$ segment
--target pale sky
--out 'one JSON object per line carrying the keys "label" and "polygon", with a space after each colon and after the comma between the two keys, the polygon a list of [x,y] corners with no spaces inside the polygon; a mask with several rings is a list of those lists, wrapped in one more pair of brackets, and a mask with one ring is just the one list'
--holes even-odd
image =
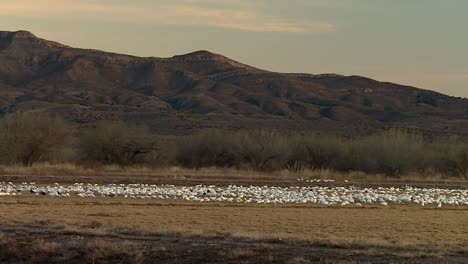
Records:
{"label": "pale sky", "polygon": [[208,50],[259,68],[281,72],[336,73],[348,75],[357,75],[429,89],[456,96],[468,97],[468,0],[463,0],[0,0],[0,30],[28,30],[40,37],[60,42],[74,47],[98,49],[141,56],[168,57],[197,50]]}

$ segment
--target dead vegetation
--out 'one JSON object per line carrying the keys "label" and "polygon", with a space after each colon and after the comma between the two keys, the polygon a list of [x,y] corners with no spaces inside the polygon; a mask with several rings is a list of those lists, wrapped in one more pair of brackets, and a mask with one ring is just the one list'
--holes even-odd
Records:
{"label": "dead vegetation", "polygon": [[466,252],[454,252],[431,248],[420,248],[412,246],[403,247],[387,244],[375,244],[371,241],[365,244],[311,241],[288,239],[273,239],[245,237],[237,237],[226,234],[211,234],[207,233],[197,234],[173,232],[142,232],[138,230],[81,226],[77,225],[73,226],[58,224],[52,222],[34,221],[29,223],[23,223],[3,222],[0,226],[0,262],[5,263],[124,263],[267,263],[312,263],[316,262],[327,263],[372,263],[376,262],[409,263],[430,263],[439,262],[464,263],[467,257]]}
{"label": "dead vegetation", "polygon": [[[352,174],[383,175],[395,178],[404,178],[410,175],[428,175],[445,179],[449,178],[468,179],[468,145],[458,138],[431,139],[425,138],[418,133],[399,130],[390,130],[384,133],[358,138],[346,138],[329,135],[286,133],[273,130],[242,130],[238,131],[204,130],[193,135],[179,136],[158,136],[145,127],[119,122],[102,121],[85,130],[76,130],[71,138],[70,128],[59,118],[43,112],[31,111],[8,114],[0,120],[0,163],[12,166],[20,171],[15,164],[30,167],[37,163],[64,163],[57,166],[49,166],[52,174],[62,165],[63,171],[73,175],[105,172],[114,165],[121,171],[131,171],[180,167],[199,170],[206,168],[223,168],[229,170],[250,171],[276,174],[285,170],[292,174],[301,174],[318,171],[331,171],[341,174]],[[33,171],[40,167],[44,168],[48,165],[39,165]]]}
{"label": "dead vegetation", "polygon": [[427,174],[432,175],[438,174],[445,178],[453,177],[468,179],[468,145],[455,138],[433,140],[427,139],[416,133],[399,130],[390,130],[380,134],[359,138],[345,138],[327,135],[312,135],[286,134],[275,131],[258,130],[248,131],[228,132],[215,130],[202,132],[177,143],[176,164],[191,168],[218,167],[231,167],[264,171],[276,171],[287,170],[294,173],[299,173],[309,170],[329,170],[343,173],[358,172],[369,174],[382,174],[390,177],[403,178],[407,175]]}
{"label": "dead vegetation", "polygon": [[8,114],[0,120],[0,150],[1,160],[10,163],[19,163],[25,166],[30,166],[37,162],[50,159],[53,152],[60,148],[67,140],[70,137],[71,131],[62,119],[56,116],[53,116],[44,111],[28,111],[26,112],[17,112]]}
{"label": "dead vegetation", "polygon": [[[157,201],[98,198],[91,200],[76,198],[60,199],[35,197],[3,198],[0,204],[0,217],[3,223],[36,223],[35,230],[40,230],[54,224],[62,226],[61,232],[78,237],[85,231],[96,237],[101,237],[116,230],[125,237],[180,233],[185,235],[200,236],[208,235],[226,237],[238,240],[252,239],[256,241],[255,246],[247,249],[255,251],[272,251],[272,245],[290,240],[306,242],[316,247],[364,250],[371,248],[385,252],[388,247],[403,252],[410,250],[427,254],[457,254],[468,251],[467,224],[468,211],[466,207],[425,208],[410,206],[396,206],[382,207],[369,205],[362,208],[331,208],[309,205],[234,205],[221,203],[203,204],[178,201]],[[45,238],[49,243],[54,241]]]}
{"label": "dead vegetation", "polygon": [[101,121],[96,124],[94,128],[88,129],[81,135],[78,147],[79,153],[84,161],[87,161],[104,164],[117,164],[122,166],[126,166],[144,163],[150,154],[158,150],[156,142],[156,137],[146,127],[117,122]]}
{"label": "dead vegetation", "polygon": [[190,185],[203,184],[215,184],[221,186],[226,186],[230,184],[242,185],[255,184],[253,185],[298,186],[311,184],[305,181],[298,181],[298,179],[332,179],[336,181],[328,184],[333,185],[339,184],[344,185],[357,184],[374,186],[404,186],[408,184],[421,187],[426,186],[466,187],[467,182],[459,178],[445,178],[444,174],[436,173],[431,174],[419,173],[410,173],[397,178],[381,174],[369,174],[362,172],[342,172],[324,169],[318,170],[306,170],[299,172],[293,172],[286,169],[278,171],[261,171],[248,169],[213,167],[201,168],[187,168],[174,166],[170,167],[152,167],[144,165],[128,166],[88,164],[62,163],[37,163],[27,167],[20,165],[0,165],[0,176],[2,181],[27,182],[40,182],[44,184],[62,183],[89,182],[104,184],[115,183],[135,183],[162,184]]}

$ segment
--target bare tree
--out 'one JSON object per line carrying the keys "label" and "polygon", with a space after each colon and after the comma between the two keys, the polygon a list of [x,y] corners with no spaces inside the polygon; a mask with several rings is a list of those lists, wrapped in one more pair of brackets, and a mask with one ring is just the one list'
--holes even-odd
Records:
{"label": "bare tree", "polygon": [[446,149],[444,155],[441,159],[440,157],[441,162],[440,162],[439,166],[442,172],[456,176],[461,176],[468,180],[468,145],[460,144],[456,146],[450,146],[450,149]]}
{"label": "bare tree", "polygon": [[458,161],[457,170],[460,175],[462,175],[468,182],[468,148],[465,148],[464,150],[460,152],[457,161]]}
{"label": "bare tree", "polygon": [[121,122],[102,121],[95,124],[95,127],[84,132],[80,138],[79,145],[80,152],[83,156],[85,160],[109,164],[116,164],[124,166],[133,165],[139,163],[144,162],[147,155],[158,150],[156,138],[146,126],[134,125]]}
{"label": "bare tree", "polygon": [[18,111],[18,112],[7,114],[0,121],[0,152],[3,160],[12,163],[20,163],[26,166],[31,166],[36,162],[44,160],[51,153],[66,142],[70,135],[70,130],[63,120],[59,117],[44,111],[25,111],[27,112]]}
{"label": "bare tree", "polygon": [[194,135],[189,136],[184,139],[179,141],[177,145],[177,152],[176,157],[177,163],[183,166],[195,168],[210,167],[210,166],[223,167],[231,167],[239,165],[239,159],[236,152],[237,146],[235,142],[230,137],[230,133],[219,130],[211,129],[202,131]]}
{"label": "bare tree", "polygon": [[244,163],[258,170],[275,169],[274,167],[281,167],[280,160],[285,150],[283,144],[286,137],[280,135],[278,132],[270,130],[252,130],[254,131],[240,132],[236,134],[234,139],[239,146],[239,155]]}

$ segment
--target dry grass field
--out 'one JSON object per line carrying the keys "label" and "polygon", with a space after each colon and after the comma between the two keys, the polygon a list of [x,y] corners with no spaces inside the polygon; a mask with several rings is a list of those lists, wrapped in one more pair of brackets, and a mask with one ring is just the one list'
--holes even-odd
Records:
{"label": "dry grass field", "polygon": [[298,178],[313,179],[330,179],[337,180],[332,185],[339,185],[347,181],[346,185],[353,184],[376,186],[404,186],[408,184],[418,186],[460,187],[468,189],[468,182],[458,178],[447,178],[440,174],[412,174],[393,177],[355,172],[346,173],[329,170],[306,170],[300,173],[293,173],[286,170],[280,171],[265,172],[252,170],[243,170],[232,168],[213,168],[191,169],[176,167],[153,168],[146,166],[140,166],[122,167],[114,165],[79,165],[72,163],[56,163],[37,163],[30,167],[25,167],[21,165],[0,165],[0,180],[17,182],[26,181],[39,182],[45,184],[58,182],[63,183],[87,182],[103,184],[114,183],[136,183],[185,185],[202,184],[215,184],[221,186],[226,186],[230,184],[247,185],[272,185],[276,186],[309,185],[305,182],[298,182]]}
{"label": "dry grass field", "polygon": [[[186,256],[186,263],[190,263],[190,257],[210,256],[212,263],[245,261],[245,263],[286,262],[285,255],[289,261],[295,259],[296,263],[307,263],[319,260],[348,263],[378,261],[384,263],[388,261],[415,263],[466,263],[468,256],[468,207],[426,208],[404,206],[349,208],[331,208],[305,205],[299,206],[272,206],[212,204],[199,204],[187,202],[173,202],[115,199],[62,199],[42,197],[25,196],[18,198],[1,198],[0,203],[0,212],[2,239],[10,244],[19,243],[25,238],[38,244],[39,248],[28,248],[36,251],[29,254],[42,256],[42,251],[51,251],[48,256],[59,261],[69,260],[84,261],[71,254],[79,248],[87,254],[99,254],[101,262],[114,262],[116,257],[124,262],[147,263],[156,263],[147,258],[162,248],[170,246],[173,256],[160,257],[162,262],[174,263],[180,253]],[[107,254],[95,252],[97,247],[109,247]],[[69,245],[77,237],[85,241]],[[187,251],[194,246],[198,252],[191,254]],[[181,246],[186,243],[195,243],[188,248]],[[45,249],[41,247],[51,247],[57,249]],[[15,256],[14,250],[8,254]],[[89,245],[96,242],[100,245]],[[284,255],[278,254],[279,249]]]}
{"label": "dry grass field", "polygon": [[[279,263],[466,263],[468,259],[468,206],[423,207],[416,205],[366,205],[362,207],[330,207],[310,204],[266,205],[209,202],[205,203],[188,202],[177,200],[156,200],[109,198],[56,198],[25,194],[18,196],[0,197],[0,263]],[[40,164],[31,168],[15,167],[0,167],[0,181],[23,182],[34,181],[38,184],[68,183],[79,182],[104,184],[111,183],[138,183],[188,185],[195,184],[214,184],[221,185],[236,184],[305,186],[311,183],[297,181],[297,177],[314,178],[333,178],[337,182],[325,183],[312,183],[332,186],[353,184],[374,187],[412,184],[419,186],[435,186],[467,189],[467,182],[415,176],[410,180],[404,180],[357,174],[337,174],[327,171],[318,171],[297,175],[283,172],[271,173],[252,173],[233,170],[208,169],[204,170],[187,170],[176,168],[155,171],[148,168],[136,168],[124,169],[114,166],[87,168],[74,165],[60,165]]]}

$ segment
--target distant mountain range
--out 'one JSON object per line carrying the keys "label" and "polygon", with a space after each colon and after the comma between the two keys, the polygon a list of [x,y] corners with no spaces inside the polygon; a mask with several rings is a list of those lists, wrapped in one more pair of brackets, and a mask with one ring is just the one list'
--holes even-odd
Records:
{"label": "distant mountain range", "polygon": [[468,100],[449,96],[427,90],[374,80],[358,76],[345,76],[334,74],[290,74],[271,72],[255,68],[207,51],[199,51],[170,58],[139,57],[71,47],[39,38],[27,31],[0,32],[0,114],[23,109],[46,109],[61,114],[68,120],[80,126],[85,126],[91,122],[104,119],[123,120],[145,124],[162,133],[186,133],[201,128],[252,128],[259,127],[303,131],[313,131],[325,133],[360,134],[395,126],[441,133],[468,134]]}

